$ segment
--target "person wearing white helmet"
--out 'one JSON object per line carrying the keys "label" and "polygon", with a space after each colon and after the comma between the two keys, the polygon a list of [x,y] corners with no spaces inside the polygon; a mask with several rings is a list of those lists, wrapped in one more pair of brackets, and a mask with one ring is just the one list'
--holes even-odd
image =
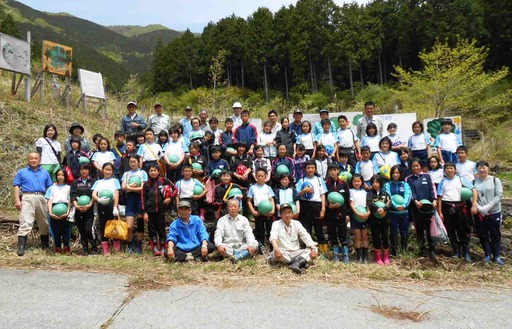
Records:
{"label": "person wearing white helmet", "polygon": [[241,116],[242,106],[240,102],[235,102],[232,107],[233,107],[234,115],[230,116],[230,117],[233,121],[234,126],[233,129],[235,129],[239,126],[242,125],[242,121]]}

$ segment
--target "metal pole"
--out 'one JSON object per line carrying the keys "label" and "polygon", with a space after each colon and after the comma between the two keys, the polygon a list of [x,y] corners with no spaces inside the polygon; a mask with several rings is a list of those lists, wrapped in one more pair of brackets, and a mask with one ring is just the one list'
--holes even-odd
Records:
{"label": "metal pole", "polygon": [[[30,102],[31,96],[31,75],[28,75],[25,80],[25,97],[27,102]],[[27,31],[27,41],[30,45],[31,41],[31,32],[29,31]]]}

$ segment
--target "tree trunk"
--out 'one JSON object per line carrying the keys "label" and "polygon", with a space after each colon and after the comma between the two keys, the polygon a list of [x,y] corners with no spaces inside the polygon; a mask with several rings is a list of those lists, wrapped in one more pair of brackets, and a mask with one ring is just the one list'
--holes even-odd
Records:
{"label": "tree trunk", "polygon": [[354,97],[354,85],[353,80],[352,67],[351,60],[349,60],[349,76],[350,82],[351,96]]}
{"label": "tree trunk", "polygon": [[268,103],[269,101],[268,87],[267,78],[267,70],[266,63],[263,63],[264,77],[264,86],[266,102]]}
{"label": "tree trunk", "polygon": [[230,69],[229,60],[226,64],[226,78],[228,86],[231,84],[230,77]]}
{"label": "tree trunk", "polygon": [[311,54],[309,54],[309,58],[310,72],[311,88],[312,92],[315,92],[314,87],[314,80],[313,65],[312,61]]}
{"label": "tree trunk", "polygon": [[360,71],[359,69],[360,73],[361,87],[363,89],[364,89],[364,85],[363,72],[362,63],[360,66]]}
{"label": "tree trunk", "polygon": [[317,76],[316,71],[316,66],[313,62],[313,74],[314,88],[314,92],[318,92]]}
{"label": "tree trunk", "polygon": [[242,89],[246,88],[245,87],[244,80],[244,59],[245,58],[241,57],[241,81]]}
{"label": "tree trunk", "polygon": [[331,97],[331,101],[334,101],[334,91],[333,82],[332,73],[331,62],[330,55],[328,55],[327,60],[328,58],[328,63],[329,79],[330,89]]}
{"label": "tree trunk", "polygon": [[289,99],[289,93],[288,76],[287,66],[286,62],[284,66],[284,70],[285,88],[285,97],[288,102]]}
{"label": "tree trunk", "polygon": [[379,50],[378,54],[378,58],[379,72],[379,77],[380,85],[383,85],[383,77],[382,64],[381,57],[381,53]]}
{"label": "tree trunk", "polygon": [[190,90],[194,89],[193,88],[192,74],[193,73],[189,72],[189,76]]}
{"label": "tree trunk", "polygon": [[386,66],[386,62],[387,61],[383,60],[383,71],[384,79],[384,83],[387,83],[387,75]]}

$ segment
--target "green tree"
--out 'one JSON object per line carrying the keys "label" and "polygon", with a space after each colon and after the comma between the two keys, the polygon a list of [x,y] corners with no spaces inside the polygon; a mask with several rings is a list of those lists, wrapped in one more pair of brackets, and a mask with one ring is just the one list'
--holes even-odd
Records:
{"label": "green tree", "polygon": [[277,71],[282,67],[283,75],[283,79],[285,91],[285,96],[286,100],[289,100],[289,79],[290,53],[289,55],[291,33],[290,33],[293,23],[291,16],[291,12],[293,7],[287,8],[284,6],[274,14],[274,26],[273,28],[276,34],[276,41],[274,47],[273,53],[275,57],[274,61],[276,64],[275,70]]}
{"label": "green tree", "polygon": [[512,96],[512,91],[484,97],[486,91],[506,77],[509,69],[503,68],[494,72],[487,72],[483,69],[488,50],[484,47],[478,47],[475,41],[469,41],[465,39],[461,39],[454,48],[450,47],[448,41],[436,42],[431,52],[424,52],[419,55],[422,63],[423,69],[419,71],[408,71],[396,66],[396,75],[400,84],[400,88],[397,92],[397,97],[401,101],[403,109],[416,111],[420,117],[441,117],[450,114],[465,114],[475,116],[484,116],[489,119],[497,118],[503,114],[502,107],[511,104]]}

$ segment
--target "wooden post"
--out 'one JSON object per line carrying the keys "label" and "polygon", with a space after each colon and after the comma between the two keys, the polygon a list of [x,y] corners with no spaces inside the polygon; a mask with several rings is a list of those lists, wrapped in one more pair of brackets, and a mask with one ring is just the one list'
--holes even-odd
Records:
{"label": "wooden post", "polygon": [[44,101],[44,71],[41,72],[40,83],[40,87],[39,85],[40,91],[40,100],[42,104]]}
{"label": "wooden post", "polygon": [[[31,75],[28,75],[25,80],[25,98],[27,102],[30,102],[31,96],[31,92],[30,88],[31,82],[31,78],[30,80]],[[27,31],[27,41],[30,45],[31,41],[31,32],[29,31]]]}

